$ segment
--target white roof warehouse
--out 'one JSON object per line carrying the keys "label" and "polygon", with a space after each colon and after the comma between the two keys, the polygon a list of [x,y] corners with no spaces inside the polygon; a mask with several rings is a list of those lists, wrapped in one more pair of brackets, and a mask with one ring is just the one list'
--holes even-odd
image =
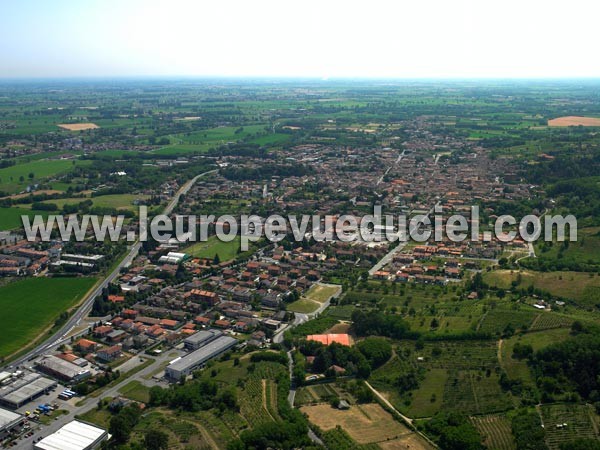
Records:
{"label": "white roof warehouse", "polygon": [[236,345],[238,341],[232,337],[226,336],[221,336],[205,345],[199,349],[183,357],[172,362],[166,369],[166,373],[167,377],[173,380],[178,380],[189,375],[195,370],[199,368],[211,359],[223,353]]}
{"label": "white roof warehouse", "polygon": [[109,438],[107,431],[92,425],[80,421],[74,420],[34,445],[34,449],[39,450],[91,450],[99,447],[101,442]]}

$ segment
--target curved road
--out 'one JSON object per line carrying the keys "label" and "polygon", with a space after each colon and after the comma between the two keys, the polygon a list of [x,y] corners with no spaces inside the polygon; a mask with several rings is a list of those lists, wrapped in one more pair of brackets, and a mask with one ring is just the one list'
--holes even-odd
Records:
{"label": "curved road", "polygon": [[[72,314],[64,325],[51,337],[24,355],[6,365],[5,368],[11,368],[19,366],[42,355],[51,351],[55,348],[66,342],[70,339],[68,335],[91,311],[95,298],[102,293],[103,290],[119,276],[121,268],[128,266],[134,259],[137,255],[142,244],[138,241],[133,244],[125,257],[105,279],[94,287],[86,296],[76,311]],[[196,181],[201,177],[209,174],[216,173],[219,169],[215,169],[198,175],[193,178],[184,184],[164,209],[163,214],[170,215],[180,200],[181,195],[187,194]]]}

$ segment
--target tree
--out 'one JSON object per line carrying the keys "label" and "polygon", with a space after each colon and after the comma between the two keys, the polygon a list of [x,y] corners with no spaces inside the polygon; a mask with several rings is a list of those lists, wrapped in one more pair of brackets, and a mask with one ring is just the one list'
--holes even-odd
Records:
{"label": "tree", "polygon": [[131,430],[130,429],[128,422],[124,417],[120,415],[116,415],[111,418],[109,427],[109,431],[114,441],[119,444],[125,444],[129,439]]}
{"label": "tree", "polygon": [[30,179],[33,179],[35,176],[33,172],[31,172],[28,174],[28,178]]}
{"label": "tree", "polygon": [[144,440],[145,448],[148,450],[164,450],[168,449],[168,435],[160,430],[154,429],[150,429],[145,432]]}

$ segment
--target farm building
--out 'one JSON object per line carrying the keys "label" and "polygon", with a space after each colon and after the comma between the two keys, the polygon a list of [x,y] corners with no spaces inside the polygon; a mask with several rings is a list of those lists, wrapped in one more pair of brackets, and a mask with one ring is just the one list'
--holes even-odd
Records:
{"label": "farm building", "polygon": [[34,449],[39,450],[91,450],[99,447],[102,442],[107,440],[109,436],[106,430],[80,421],[74,420],[64,426],[54,433],[46,437],[34,445]]}
{"label": "farm building", "polygon": [[184,341],[185,348],[189,351],[193,351],[197,350],[212,341],[216,339],[220,336],[222,336],[222,332],[218,330],[203,330],[188,337]]}
{"label": "farm building", "polygon": [[216,339],[206,344],[197,350],[183,357],[174,360],[166,369],[166,376],[172,380],[176,381],[191,374],[195,370],[201,367],[211,359],[225,352],[236,345],[238,341],[232,337],[226,336],[221,336]]}

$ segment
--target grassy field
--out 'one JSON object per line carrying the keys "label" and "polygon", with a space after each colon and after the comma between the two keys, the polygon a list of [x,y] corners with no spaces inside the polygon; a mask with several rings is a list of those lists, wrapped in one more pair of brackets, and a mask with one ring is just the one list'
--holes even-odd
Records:
{"label": "grassy field", "polygon": [[96,282],[96,278],[88,277],[78,278],[30,278],[14,282],[0,288],[0,307],[3,312],[2,316],[3,332],[0,338],[0,357],[5,357],[17,351],[33,341],[44,329],[53,324],[59,314],[75,305],[82,297]]}
{"label": "grassy field", "polygon": [[22,222],[21,215],[28,215],[32,219],[33,216],[37,214],[42,215],[45,219],[49,213],[45,211],[35,211],[28,209],[17,207],[5,207],[0,209],[0,231],[5,230],[10,230],[22,227]]}
{"label": "grassy field", "polygon": [[547,330],[527,333],[522,335],[515,335],[508,339],[503,339],[501,345],[500,352],[501,364],[510,379],[520,379],[528,383],[533,383],[531,373],[526,360],[516,359],[512,357],[514,347],[516,343],[527,344],[531,345],[534,351],[545,347],[551,344],[563,341],[569,337],[570,330],[566,328],[559,328]]}
{"label": "grassy field", "polygon": [[315,311],[324,303],[341,289],[339,286],[316,284],[309,289],[303,297],[296,301],[289,304],[286,308],[290,311],[302,313],[311,313]]}
{"label": "grassy field", "polygon": [[327,404],[300,407],[301,412],[307,414],[310,421],[323,430],[327,431],[339,426],[345,430],[353,440],[360,444],[376,443],[393,439],[413,433],[407,427],[397,421],[378,404],[372,403],[368,404],[354,405],[349,410],[338,410]]}
{"label": "grassy field", "polygon": [[511,283],[520,281],[516,288],[527,288],[531,285],[558,296],[575,300],[583,306],[597,303],[597,295],[594,295],[600,287],[600,278],[597,274],[580,272],[561,271],[555,272],[546,272],[499,270],[486,273],[483,278],[488,284],[508,289],[511,287]]}
{"label": "grassy field", "polygon": [[89,199],[93,202],[93,206],[106,208],[121,209],[136,211],[137,207],[134,203],[135,200],[144,200],[149,197],[145,195],[123,194],[116,194],[112,195],[108,195],[82,198],[71,198],[57,199],[44,201],[44,203],[49,203],[56,204],[60,209],[65,205],[75,205]]}
{"label": "grassy field", "polygon": [[[220,127],[184,134],[178,134],[170,137],[171,144],[156,150],[153,153],[161,155],[165,155],[190,152],[205,152],[212,148],[232,142],[236,142],[260,132],[264,132],[265,125],[248,125],[241,127]],[[256,138],[258,145],[265,145],[273,143],[282,142],[282,136],[288,135],[272,134]],[[268,138],[272,141],[271,143]]]}
{"label": "grassy field", "polygon": [[188,254],[193,257],[206,258],[214,258],[214,256],[218,254],[221,262],[227,261],[235,258],[238,254],[240,247],[241,240],[238,236],[233,240],[229,242],[220,241],[216,236],[210,236],[206,242],[198,242],[181,250],[183,252]]}
{"label": "grassy field", "polygon": [[600,227],[578,228],[577,242],[547,242],[540,240],[536,245],[536,255],[542,261],[546,261],[553,262],[558,260],[562,263],[583,263],[596,265],[600,264]]}
{"label": "grassy field", "polygon": [[[90,161],[52,160],[36,160],[5,168],[0,169],[0,191],[4,191],[8,193],[15,193],[25,189],[28,185],[40,182],[43,179],[67,172],[75,165],[80,165],[89,164]],[[34,179],[29,179],[29,173],[34,173]],[[20,181],[20,177],[24,178],[23,182]]]}
{"label": "grassy field", "polygon": [[432,417],[441,407],[444,391],[444,387],[448,377],[448,371],[444,369],[430,369],[426,374],[424,379],[417,390],[412,393],[412,401],[407,412],[410,417]]}
{"label": "grassy field", "polygon": [[130,382],[118,391],[122,394],[122,395],[132,400],[137,401],[144,403],[148,403],[150,399],[149,388],[143,385],[140,381],[135,380]]}
{"label": "grassy field", "polygon": [[319,308],[320,304],[314,301],[304,298],[298,300],[291,303],[287,305],[287,310],[294,312],[302,313],[307,314],[311,313],[315,311]]}

